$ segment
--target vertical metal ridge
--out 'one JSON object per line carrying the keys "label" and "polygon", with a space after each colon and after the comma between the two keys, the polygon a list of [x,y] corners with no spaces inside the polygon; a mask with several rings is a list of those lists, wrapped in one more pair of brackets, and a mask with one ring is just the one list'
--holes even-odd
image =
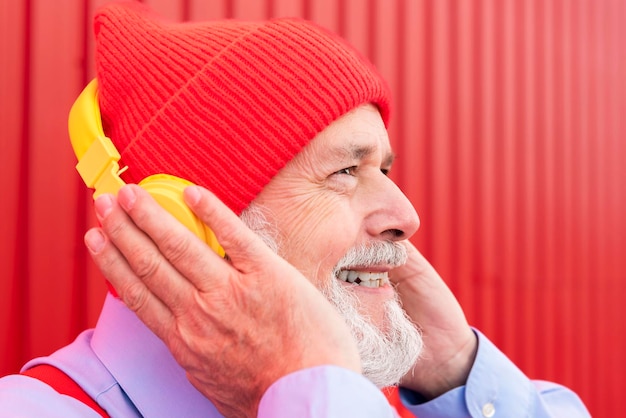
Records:
{"label": "vertical metal ridge", "polygon": [[[88,275],[88,265],[89,256],[84,246],[79,244],[83,243],[83,238],[88,226],[87,215],[91,205],[86,204],[91,196],[80,177],[76,175],[75,182],[75,202],[74,207],[78,208],[74,221],[73,239],[76,244],[73,251],[74,261],[72,268],[72,287],[70,328],[72,333],[77,335],[82,330],[90,326],[86,313],[89,309],[88,300],[88,290],[89,284],[86,279]],[[91,14],[89,2],[82,2],[80,28],[82,43],[79,51],[81,72],[75,91],[79,92],[90,81],[89,67],[90,47],[89,40],[91,32]]]}
{"label": "vertical metal ridge", "polygon": [[32,70],[32,63],[30,46],[32,41],[32,0],[27,0],[22,3],[24,8],[23,23],[23,68],[22,91],[23,99],[21,113],[21,121],[19,159],[19,176],[17,180],[20,184],[16,198],[18,200],[17,221],[18,227],[15,239],[16,246],[15,275],[13,279],[13,289],[11,301],[13,309],[10,334],[15,344],[15,352],[20,363],[26,361],[31,351],[31,339],[28,330],[31,320],[31,304],[28,297],[32,286],[32,281],[30,263],[32,259],[31,248],[29,244],[29,238],[31,234],[30,222],[31,206],[30,192],[31,188],[31,131],[30,116],[32,108],[31,76]]}

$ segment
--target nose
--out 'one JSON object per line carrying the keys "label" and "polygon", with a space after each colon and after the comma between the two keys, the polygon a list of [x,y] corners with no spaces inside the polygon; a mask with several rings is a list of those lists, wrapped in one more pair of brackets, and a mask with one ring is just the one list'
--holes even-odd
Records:
{"label": "nose", "polygon": [[372,190],[372,195],[369,199],[369,212],[366,218],[366,227],[370,235],[386,240],[394,241],[398,241],[410,238],[418,229],[420,224],[419,218],[415,209],[404,193],[400,189],[388,176],[381,176],[380,182],[375,189]]}

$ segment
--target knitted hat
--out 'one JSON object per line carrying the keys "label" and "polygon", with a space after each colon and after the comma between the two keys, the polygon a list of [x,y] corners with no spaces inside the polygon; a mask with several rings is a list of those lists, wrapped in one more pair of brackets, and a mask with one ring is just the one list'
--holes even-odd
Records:
{"label": "knitted hat", "polygon": [[364,103],[376,103],[386,125],[389,112],[389,91],[384,81],[369,62],[337,36],[311,23],[298,19],[280,19],[261,22],[219,21],[196,23],[180,23],[168,22],[154,15],[139,3],[106,5],[95,16],[96,64],[100,103],[104,129],[121,154],[120,167],[129,167],[122,176],[126,182],[135,183],[152,174],[165,173],[184,178],[209,189],[238,214],[251,202],[274,175],[318,133],[343,114]]}

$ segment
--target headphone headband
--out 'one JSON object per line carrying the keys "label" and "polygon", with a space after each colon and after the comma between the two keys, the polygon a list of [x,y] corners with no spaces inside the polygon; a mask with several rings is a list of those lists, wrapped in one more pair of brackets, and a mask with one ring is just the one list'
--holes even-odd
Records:
{"label": "headphone headband", "polygon": [[124,184],[120,177],[121,172],[119,164],[120,155],[111,140],[104,134],[98,101],[97,90],[97,82],[95,78],[86,86],[73,105],[69,114],[68,124],[69,134],[73,149],[78,161],[76,168],[87,187],[95,189],[94,198],[104,193],[116,194]]}

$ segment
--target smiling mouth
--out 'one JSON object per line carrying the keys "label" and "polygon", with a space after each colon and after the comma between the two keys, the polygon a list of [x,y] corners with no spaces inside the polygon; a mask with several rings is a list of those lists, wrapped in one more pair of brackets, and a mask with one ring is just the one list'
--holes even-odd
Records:
{"label": "smiling mouth", "polygon": [[355,285],[373,288],[377,288],[389,284],[388,273],[386,272],[370,272],[351,270],[342,270],[337,273],[337,278],[345,282],[354,284]]}

